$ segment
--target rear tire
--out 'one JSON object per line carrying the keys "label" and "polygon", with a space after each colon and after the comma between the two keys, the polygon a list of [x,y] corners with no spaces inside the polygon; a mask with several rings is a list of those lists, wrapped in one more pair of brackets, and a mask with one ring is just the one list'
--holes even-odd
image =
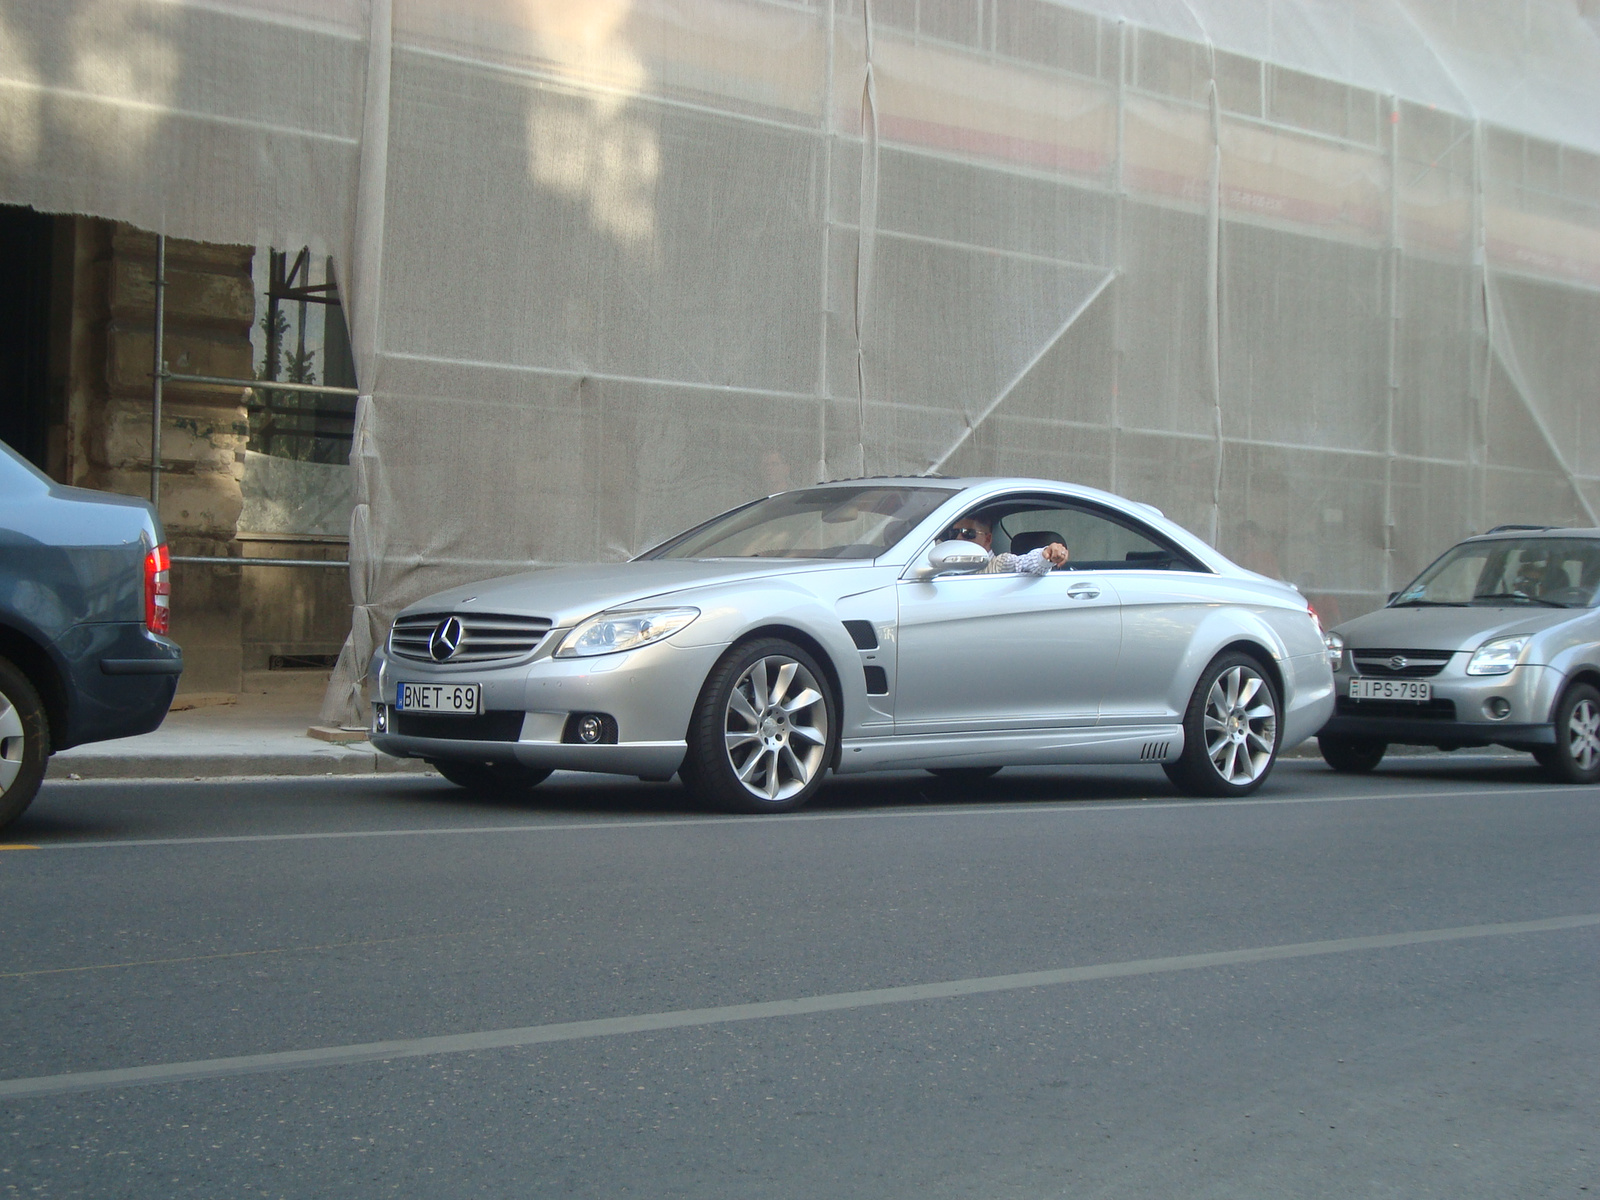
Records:
{"label": "rear tire", "polygon": [[1557,706],[1555,721],[1556,745],[1535,750],[1535,756],[1549,775],[1561,783],[1590,784],[1600,781],[1600,692],[1588,684],[1574,683],[1564,692]]}
{"label": "rear tire", "polygon": [[1320,752],[1326,763],[1337,772],[1358,774],[1372,772],[1379,764],[1387,751],[1387,743],[1371,739],[1334,735],[1320,735],[1317,740]]}
{"label": "rear tire", "polygon": [[778,813],[800,809],[818,790],[835,755],[839,736],[836,708],[825,672],[806,650],[782,638],[765,638],[732,647],[711,671],[700,693],[688,732],[686,757],[679,773],[685,784],[704,801],[727,812]]}
{"label": "rear tire", "polygon": [[39,694],[27,677],[9,660],[0,657],[0,830],[16,820],[33,800],[43,779],[50,752],[49,724]]}
{"label": "rear tire", "polygon": [[515,763],[483,762],[466,762],[458,760],[433,760],[432,765],[448,781],[471,792],[488,795],[510,795],[531,790],[546,779],[552,773],[550,769],[532,768]]}
{"label": "rear tire", "polygon": [[1201,675],[1187,707],[1183,723],[1185,743],[1180,759],[1162,766],[1170,781],[1187,795],[1211,797],[1236,797],[1251,794],[1264,782],[1275,764],[1280,741],[1279,700],[1274,684],[1257,659],[1241,652],[1225,652],[1213,660]]}

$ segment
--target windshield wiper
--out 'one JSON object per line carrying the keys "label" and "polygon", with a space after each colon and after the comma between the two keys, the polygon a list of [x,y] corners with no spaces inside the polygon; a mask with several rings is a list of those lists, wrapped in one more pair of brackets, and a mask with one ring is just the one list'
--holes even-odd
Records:
{"label": "windshield wiper", "polygon": [[1388,607],[1408,607],[1412,606],[1425,607],[1462,607],[1466,606],[1465,602],[1448,602],[1420,599],[1412,599],[1408,600],[1399,600]]}
{"label": "windshield wiper", "polygon": [[1474,602],[1479,601],[1494,601],[1511,600],[1561,609],[1566,608],[1565,604],[1537,597],[1530,596],[1519,592],[1501,592],[1503,593],[1479,594],[1473,597]]}

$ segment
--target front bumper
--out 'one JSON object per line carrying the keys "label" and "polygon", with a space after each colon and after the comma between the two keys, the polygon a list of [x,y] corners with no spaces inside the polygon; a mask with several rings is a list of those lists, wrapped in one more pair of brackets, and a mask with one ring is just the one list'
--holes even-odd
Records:
{"label": "front bumper", "polygon": [[[511,665],[440,665],[393,657],[384,649],[375,654],[368,675],[370,740],[377,749],[395,756],[439,760],[518,763],[530,767],[633,775],[648,779],[666,779],[676,772],[686,752],[686,732],[702,685],[723,646],[677,648],[670,640],[623,653],[584,658],[556,659],[549,652],[564,631],[553,631],[531,657]],[[447,716],[435,716],[425,726],[426,737],[399,728],[408,719],[393,708],[401,682],[481,684],[483,711],[494,716],[495,733],[485,735],[485,723]],[[570,721],[574,714],[602,714],[614,721],[614,741],[588,744],[571,740]]]}
{"label": "front bumper", "polygon": [[[1361,701],[1349,699],[1350,680],[1357,677],[1342,667],[1335,675],[1336,711],[1322,729],[1321,734],[1364,738],[1391,743],[1456,748],[1502,744],[1519,750],[1556,743],[1552,714],[1562,680],[1560,672],[1544,666],[1520,665],[1504,676],[1467,676],[1459,655],[1444,671],[1428,679],[1433,699],[1427,705],[1397,701]],[[1493,702],[1505,705],[1504,717],[1492,719],[1485,708]]]}

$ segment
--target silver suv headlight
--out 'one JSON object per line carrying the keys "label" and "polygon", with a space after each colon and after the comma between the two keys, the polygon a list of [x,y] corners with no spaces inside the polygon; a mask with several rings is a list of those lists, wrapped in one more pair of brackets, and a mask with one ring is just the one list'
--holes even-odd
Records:
{"label": "silver suv headlight", "polygon": [[583,657],[626,651],[668,637],[686,627],[700,614],[700,610],[690,607],[643,610],[616,610],[600,613],[576,625],[563,640],[556,652],[556,657]]}
{"label": "silver suv headlight", "polygon": [[1323,636],[1328,660],[1331,668],[1336,671],[1340,668],[1345,648],[1345,642],[1341,635],[1328,630]]}
{"label": "silver suv headlight", "polygon": [[1516,665],[1529,639],[1527,635],[1494,639],[1485,643],[1474,653],[1465,670],[1470,675],[1499,675],[1509,673]]}

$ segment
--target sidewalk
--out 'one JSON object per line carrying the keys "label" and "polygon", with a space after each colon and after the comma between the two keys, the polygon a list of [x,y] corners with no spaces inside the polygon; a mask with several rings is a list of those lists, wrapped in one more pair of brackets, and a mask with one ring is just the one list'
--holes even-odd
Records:
{"label": "sidewalk", "polygon": [[430,773],[433,769],[419,759],[397,759],[376,751],[359,731],[337,735],[358,740],[340,743],[311,736],[307,730],[316,725],[323,692],[320,674],[309,679],[247,680],[248,690],[235,698],[179,696],[162,725],[150,734],[79,746],[53,755],[46,779],[180,779],[252,776],[370,775],[376,773]]}

